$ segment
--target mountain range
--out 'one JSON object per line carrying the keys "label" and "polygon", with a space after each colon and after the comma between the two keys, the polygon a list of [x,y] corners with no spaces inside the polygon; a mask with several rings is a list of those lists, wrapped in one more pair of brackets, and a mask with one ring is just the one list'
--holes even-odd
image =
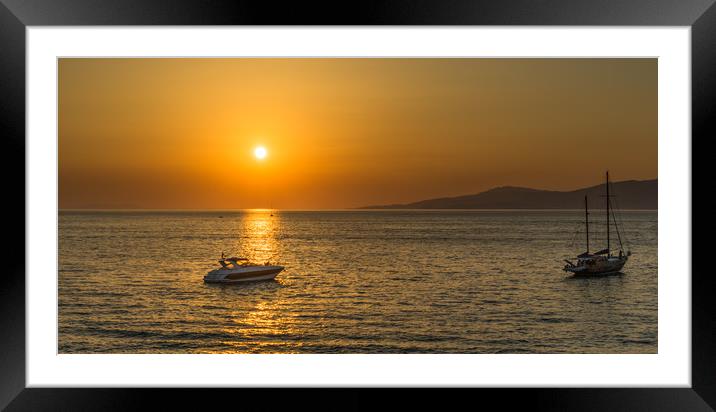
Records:
{"label": "mountain range", "polygon": [[[584,208],[584,195],[588,196],[589,209],[600,209],[604,208],[605,183],[595,186],[569,191],[556,191],[508,186],[494,188],[480,193],[460,196],[429,199],[405,204],[377,205],[363,207],[359,209],[573,209]],[[657,179],[640,181],[632,180],[610,183],[610,191],[615,197],[612,204],[621,209],[657,209],[658,201],[658,186]]]}

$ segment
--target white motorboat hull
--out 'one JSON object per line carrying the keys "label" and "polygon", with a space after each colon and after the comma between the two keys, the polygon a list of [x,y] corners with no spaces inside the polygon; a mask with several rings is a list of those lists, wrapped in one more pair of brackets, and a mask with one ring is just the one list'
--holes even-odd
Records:
{"label": "white motorboat hull", "polygon": [[273,266],[268,265],[264,266],[256,266],[227,269],[218,269],[208,272],[204,278],[204,282],[209,283],[236,283],[260,281],[274,279],[280,272],[284,270],[284,267],[280,266]]}

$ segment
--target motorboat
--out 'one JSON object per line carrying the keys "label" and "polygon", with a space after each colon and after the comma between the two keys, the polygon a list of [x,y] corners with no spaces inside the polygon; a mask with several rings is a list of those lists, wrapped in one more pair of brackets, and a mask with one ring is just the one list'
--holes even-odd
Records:
{"label": "motorboat", "polygon": [[222,254],[222,258],[218,260],[221,267],[210,271],[204,276],[204,282],[209,283],[233,283],[257,281],[274,279],[280,272],[284,270],[284,266],[274,265],[269,263],[261,264],[252,263],[246,258],[236,257],[224,258]]}
{"label": "motorboat", "polygon": [[[577,256],[576,264],[568,259],[563,260],[567,263],[562,270],[572,273],[575,276],[598,276],[610,274],[619,273],[622,269],[631,255],[631,251],[625,251],[622,242],[623,235],[620,231],[611,204],[611,197],[609,187],[609,173],[607,170],[606,175],[606,248],[590,254],[589,233],[589,212],[587,195],[584,199],[585,213],[586,241],[586,252]],[[610,228],[612,221],[615,226],[619,247],[618,254],[615,254],[610,248],[611,244],[610,237]]]}

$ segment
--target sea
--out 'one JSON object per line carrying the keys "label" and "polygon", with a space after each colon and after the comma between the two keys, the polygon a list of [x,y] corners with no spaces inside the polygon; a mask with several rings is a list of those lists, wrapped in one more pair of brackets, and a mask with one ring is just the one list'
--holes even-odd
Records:
{"label": "sea", "polygon": [[[353,210],[313,211],[253,210],[217,211],[63,211],[59,212],[58,353],[364,353],[373,354],[438,353],[494,354],[499,353],[657,353],[657,221],[657,211],[622,211],[618,217],[619,233],[612,228],[610,239],[613,250],[620,242],[633,253],[621,274],[592,278],[574,278],[562,270],[565,261],[586,250],[582,210]],[[274,280],[230,285],[204,284],[202,277],[216,266],[222,252],[229,256],[242,256],[261,263],[272,262],[286,267]],[[592,252],[606,247],[606,224],[599,210],[591,212],[590,239]]]}

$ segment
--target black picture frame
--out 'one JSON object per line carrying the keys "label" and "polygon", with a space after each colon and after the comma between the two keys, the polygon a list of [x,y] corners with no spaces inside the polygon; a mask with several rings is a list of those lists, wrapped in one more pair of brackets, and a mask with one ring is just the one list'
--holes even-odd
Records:
{"label": "black picture frame", "polygon": [[[701,147],[716,135],[713,118],[716,113],[716,7],[713,0],[542,0],[469,1],[399,0],[379,2],[288,2],[173,0],[0,0],[0,127],[3,145],[2,158],[5,217],[5,271],[0,280],[0,408],[11,410],[117,410],[153,408],[150,401],[159,399],[187,409],[199,406],[203,409],[225,401],[232,402],[236,408],[273,409],[297,404],[337,410],[382,407],[402,408],[411,403],[448,410],[463,405],[486,406],[495,400],[500,408],[522,406],[532,409],[569,410],[713,410],[716,406],[716,300],[711,295],[716,290],[714,276],[692,259],[692,388],[478,389],[467,395],[413,389],[388,399],[383,398],[384,391],[343,389],[317,394],[313,391],[259,389],[249,394],[247,389],[214,390],[206,389],[91,389],[25,388],[25,222],[17,218],[25,213],[25,180],[19,178],[25,167],[25,30],[27,26],[146,25],[530,25],[691,26],[692,90],[692,154],[698,156]],[[707,256],[706,243],[692,242],[692,256]],[[692,194],[692,222],[702,216],[694,201],[699,194]],[[695,179],[702,174],[692,157],[692,175]],[[709,223],[702,227],[692,227],[692,233],[707,231]],[[685,272],[668,276],[689,276]]]}

